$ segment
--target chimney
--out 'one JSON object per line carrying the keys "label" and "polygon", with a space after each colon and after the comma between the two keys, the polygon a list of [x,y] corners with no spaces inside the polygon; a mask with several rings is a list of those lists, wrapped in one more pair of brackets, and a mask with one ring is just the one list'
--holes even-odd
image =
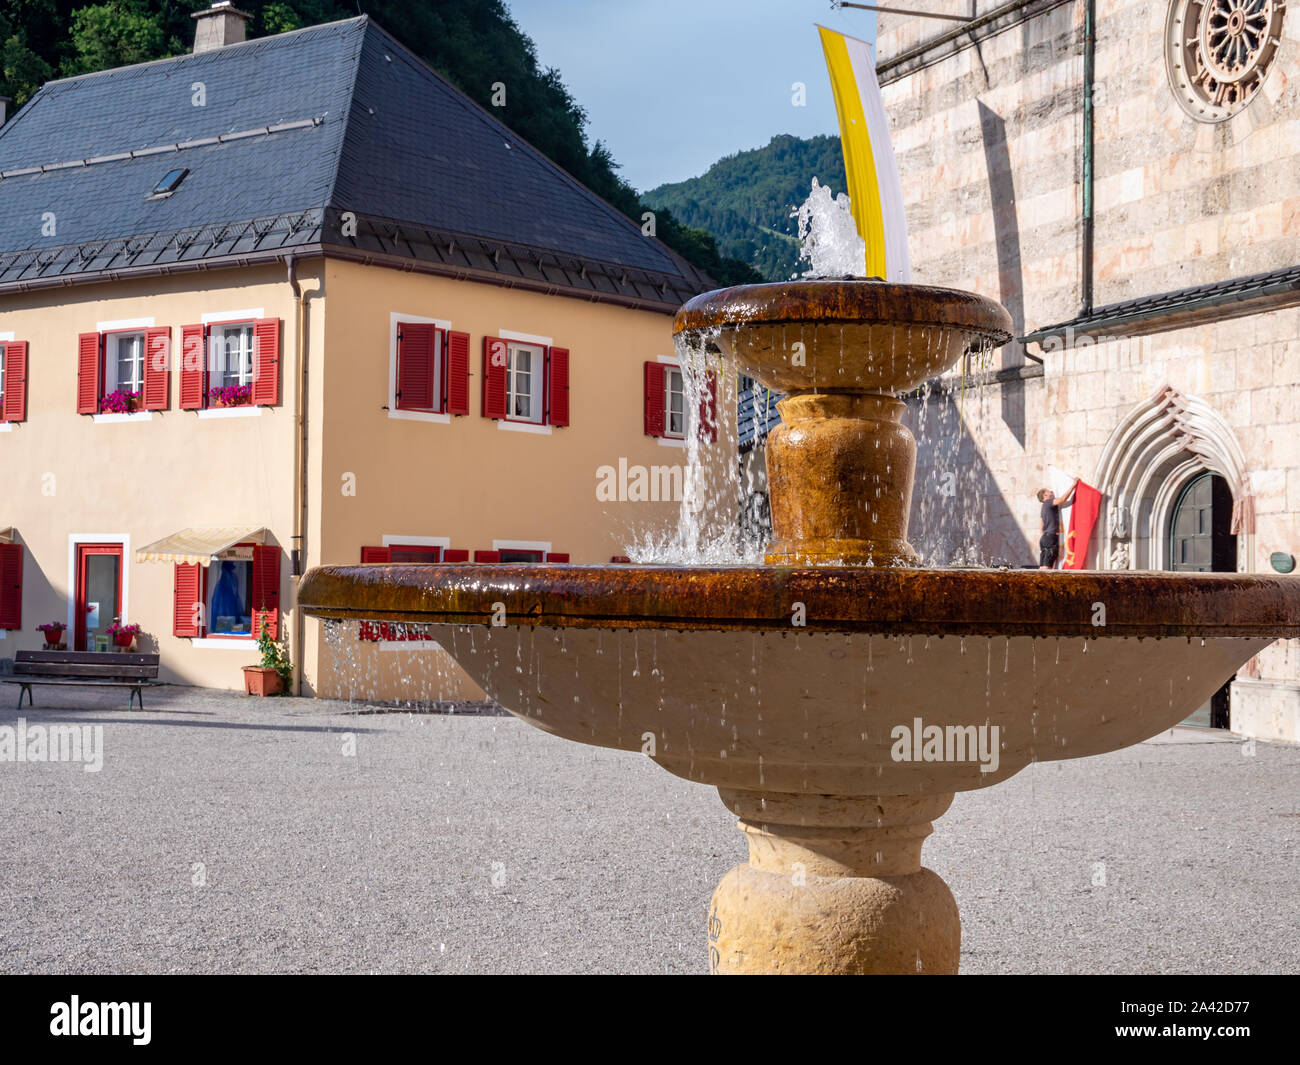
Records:
{"label": "chimney", "polygon": [[191,17],[197,21],[193,53],[205,52],[246,41],[245,23],[251,16],[247,13],[236,9],[229,0],[223,0],[212,4],[211,8],[194,13]]}
{"label": "chimney", "polygon": [[0,126],[3,126],[7,120],[7,115],[8,105],[12,102],[12,98],[5,96],[0,96]]}

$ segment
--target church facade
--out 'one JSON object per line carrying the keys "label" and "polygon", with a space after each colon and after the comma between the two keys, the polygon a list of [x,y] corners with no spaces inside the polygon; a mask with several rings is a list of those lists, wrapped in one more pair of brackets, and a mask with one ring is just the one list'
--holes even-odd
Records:
{"label": "church facade", "polygon": [[[906,201],[914,281],[974,290],[1001,300],[1013,316],[1017,339],[999,352],[975,356],[911,401],[911,423],[920,445],[911,537],[931,562],[1033,566],[1039,531],[1038,489],[1075,476],[1102,492],[1101,513],[1083,564],[1098,569],[1291,572],[1300,541],[1300,13],[1272,0],[1021,0],[1017,2],[930,0],[926,9],[968,17],[965,23],[880,14],[876,59]],[[1300,741],[1300,657],[1296,641],[1280,641],[1251,661],[1210,705],[1200,721],[1259,738]]]}

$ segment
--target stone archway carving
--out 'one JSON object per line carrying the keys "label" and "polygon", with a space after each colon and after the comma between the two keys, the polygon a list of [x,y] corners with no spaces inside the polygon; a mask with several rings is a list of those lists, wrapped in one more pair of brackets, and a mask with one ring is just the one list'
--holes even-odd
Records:
{"label": "stone archway carving", "polygon": [[1134,407],[1112,433],[1103,450],[1095,482],[1105,498],[1105,520],[1101,522],[1098,543],[1098,567],[1113,569],[1164,569],[1168,563],[1168,520],[1181,487],[1204,470],[1225,477],[1233,496],[1232,532],[1241,538],[1239,556],[1247,569],[1253,556],[1254,496],[1244,454],[1230,426],[1206,401],[1165,385],[1147,400]]}

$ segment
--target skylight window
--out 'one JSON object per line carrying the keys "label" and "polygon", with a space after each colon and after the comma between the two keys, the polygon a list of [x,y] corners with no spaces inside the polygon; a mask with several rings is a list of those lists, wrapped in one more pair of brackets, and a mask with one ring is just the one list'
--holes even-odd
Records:
{"label": "skylight window", "polygon": [[161,198],[169,196],[174,193],[177,188],[189,172],[188,168],[178,168],[168,171],[163,178],[154,187],[150,198]]}

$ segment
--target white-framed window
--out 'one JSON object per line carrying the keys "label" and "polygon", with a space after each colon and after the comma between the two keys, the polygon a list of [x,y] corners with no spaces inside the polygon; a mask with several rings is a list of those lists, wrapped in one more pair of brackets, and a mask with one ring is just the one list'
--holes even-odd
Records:
{"label": "white-framed window", "polygon": [[686,398],[683,372],[679,366],[670,365],[665,367],[665,408],[664,435],[669,438],[684,439],[686,435]]}
{"label": "white-framed window", "polygon": [[104,396],[116,391],[143,393],[145,359],[145,333],[141,332],[118,332],[107,334],[105,348],[105,377],[103,389]]}
{"label": "white-framed window", "polygon": [[209,390],[233,387],[251,387],[254,377],[254,324],[249,322],[213,324],[209,328],[209,363],[208,386]]}
{"label": "white-framed window", "polygon": [[[389,366],[386,413],[388,418],[439,424],[450,424],[453,415],[468,414],[469,377],[468,360],[468,334],[453,331],[451,321],[402,312],[389,312]],[[455,373],[449,364],[454,338],[464,345]],[[427,379],[428,407],[418,394],[425,392],[424,383]],[[421,387],[410,389],[412,383]]]}
{"label": "white-framed window", "polygon": [[545,416],[544,392],[545,376],[545,350],[543,346],[512,341],[508,343],[507,366],[507,416],[510,420],[541,424]]}

